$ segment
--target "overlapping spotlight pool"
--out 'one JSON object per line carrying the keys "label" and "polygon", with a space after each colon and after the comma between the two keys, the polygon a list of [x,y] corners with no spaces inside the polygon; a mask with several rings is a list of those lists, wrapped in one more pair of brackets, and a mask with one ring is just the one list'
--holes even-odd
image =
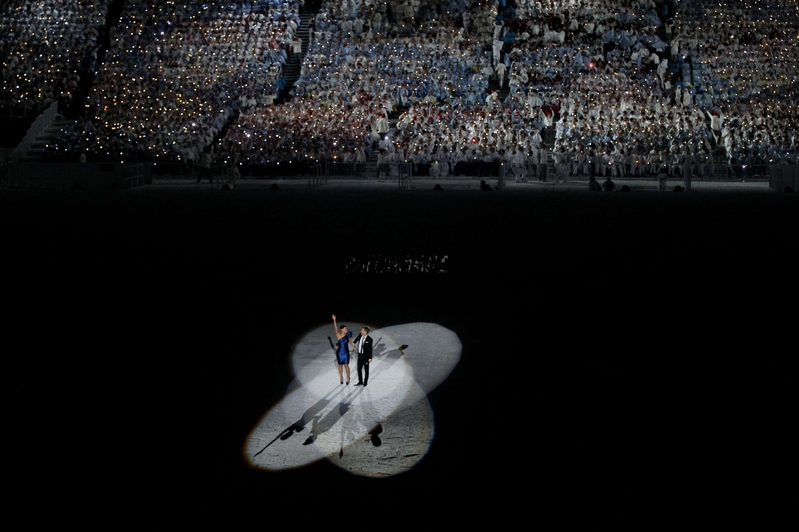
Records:
{"label": "overlapping spotlight pool", "polygon": [[[426,396],[447,378],[460,360],[462,345],[455,332],[433,323],[411,323],[372,330],[369,335],[375,340],[368,386],[357,386],[357,354],[350,362],[352,377],[349,385],[340,385],[334,353],[333,324],[321,326],[308,333],[297,343],[291,356],[295,377],[282,400],[264,415],[249,434],[243,450],[245,460],[254,468],[274,471],[300,467],[325,459],[354,474],[371,477],[386,477],[411,469],[425,456],[434,438],[434,413]],[[353,331],[358,331],[363,323],[342,320]]]}

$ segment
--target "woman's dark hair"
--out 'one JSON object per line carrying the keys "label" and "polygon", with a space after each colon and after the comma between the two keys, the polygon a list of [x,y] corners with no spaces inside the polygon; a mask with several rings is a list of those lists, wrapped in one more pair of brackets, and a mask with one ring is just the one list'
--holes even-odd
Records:
{"label": "woman's dark hair", "polygon": [[346,325],[340,325],[339,328],[341,330],[344,328],[346,328]]}

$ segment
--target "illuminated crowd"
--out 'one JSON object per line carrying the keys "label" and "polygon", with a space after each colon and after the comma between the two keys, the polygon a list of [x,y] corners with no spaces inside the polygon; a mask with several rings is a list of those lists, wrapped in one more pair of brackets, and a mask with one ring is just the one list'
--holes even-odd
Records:
{"label": "illuminated crowd", "polygon": [[684,11],[674,34],[672,50],[676,59],[690,61],[692,73],[687,86],[710,116],[713,134],[729,159],[737,161],[761,160],[767,163],[795,159],[797,146],[796,127],[799,118],[796,74],[799,64],[799,7],[793,0],[749,0],[726,4],[708,0],[683,1]]}
{"label": "illuminated crowd", "polygon": [[227,122],[238,110],[271,103],[282,81],[283,67],[293,49],[294,34],[299,23],[298,5],[264,1],[231,3],[199,2],[192,6],[172,1],[152,2],[126,2],[118,25],[111,29],[109,50],[89,93],[80,122],[66,134],[60,145],[61,150],[86,152],[96,157],[126,160],[137,158],[152,160],[197,160]]}
{"label": "illuminated crowd", "polygon": [[2,62],[2,73],[0,91],[0,101],[6,104],[32,109],[39,104],[60,100],[70,101],[80,81],[80,72],[89,72],[96,67],[98,40],[106,22],[105,18],[110,0],[71,0],[67,2],[60,0],[4,0],[0,13],[0,58]]}
{"label": "illuminated crowd", "polygon": [[80,147],[91,152],[117,154],[121,157],[176,158],[196,161],[236,110],[268,103],[275,95],[299,20],[296,5],[266,4],[259,9],[224,9],[228,4],[202,4],[201,8],[181,7],[177,2],[151,2],[141,4],[128,3],[117,30],[113,32],[110,50],[87,101],[87,116],[78,134],[86,145]]}
{"label": "illuminated crowd", "polygon": [[[730,162],[795,162],[797,97],[793,73],[797,71],[799,7],[790,0],[746,0],[741,2],[622,0],[434,0],[430,2],[370,0],[324,1],[312,18],[309,45],[289,100],[274,102],[284,82],[284,66],[295,49],[301,3],[269,1],[183,2],[126,2],[119,24],[110,30],[110,48],[96,75],[81,118],[57,147],[67,153],[85,152],[99,159],[197,161],[209,150],[216,161],[253,166],[286,161],[365,162],[375,150],[384,162],[411,161],[435,174],[479,171],[499,162],[525,173],[543,163],[549,149],[560,174],[648,175],[664,167],[676,173],[689,166],[699,173],[712,172],[713,153],[723,153]],[[75,87],[76,64],[91,65],[109,2],[15,0],[2,19],[7,58],[3,70],[3,100],[51,100]],[[45,37],[47,28],[76,28],[72,37],[50,43]],[[46,64],[51,68],[31,75],[31,65]],[[554,142],[545,145],[543,132],[554,131]],[[37,50],[44,59],[33,61]]]}
{"label": "illuminated crowd", "polygon": [[[342,19],[352,18],[350,4],[335,7],[327,2],[315,19],[315,35],[304,61],[300,77],[295,83],[292,101],[274,108],[256,107],[243,112],[219,144],[218,149],[227,159],[248,163],[276,157],[351,162],[361,162],[382,138],[380,123],[386,124],[390,114],[410,107],[454,100],[479,104],[489,87],[490,59],[482,53],[483,40],[466,36],[467,32],[455,25],[455,18],[437,14],[408,25],[409,15],[380,17],[380,25],[372,26],[379,7],[367,7],[364,16],[368,30],[359,34],[355,31],[343,32],[340,28]],[[402,142],[387,142],[383,147],[392,159],[404,160],[413,155],[413,146]],[[482,23],[472,25],[472,33],[486,35],[492,10],[483,8]]]}
{"label": "illuminated crowd", "polygon": [[[630,119],[637,119],[643,113],[665,114],[668,99],[657,77],[658,52],[666,46],[656,35],[660,20],[650,7],[636,2],[598,1],[583,5],[570,2],[524,2],[513,8],[498,9],[500,20],[495,19],[492,30],[491,65],[501,87],[507,82],[509,96],[501,101],[495,92],[483,95],[478,109],[466,113],[445,111],[446,121],[433,127],[413,127],[404,132],[402,119],[398,128],[422,151],[424,158],[443,159],[449,170],[471,162],[484,167],[490,159],[497,158],[511,168],[523,167],[523,160],[536,169],[544,163],[543,148],[552,148],[566,166],[584,150],[590,165],[599,164],[599,157],[611,149],[618,154],[622,146],[643,150],[662,143],[660,128],[649,127],[638,134],[618,120],[625,116],[620,107],[626,107]],[[541,131],[551,126],[557,129],[554,145],[543,146]],[[583,165],[570,165],[569,172],[583,173]],[[587,167],[592,172],[600,169]]]}

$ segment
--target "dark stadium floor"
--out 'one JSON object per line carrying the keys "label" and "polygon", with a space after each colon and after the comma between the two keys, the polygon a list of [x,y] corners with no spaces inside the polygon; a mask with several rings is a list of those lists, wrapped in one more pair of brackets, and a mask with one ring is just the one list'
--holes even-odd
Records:
{"label": "dark stadium floor", "polygon": [[[15,502],[36,508],[54,499],[65,521],[84,516],[89,506],[202,520],[218,513],[261,524],[341,522],[348,526],[417,524],[433,511],[443,519],[488,518],[497,523],[637,519],[650,522],[701,514],[727,520],[743,513],[779,516],[790,498],[784,487],[793,458],[793,404],[799,204],[794,196],[757,189],[738,194],[718,192],[595,194],[576,188],[513,187],[511,192],[346,187],[247,189],[246,179],[233,192],[193,186],[152,186],[122,191],[40,191],[0,189],[4,242],[6,387]],[[353,475],[324,460],[304,467],[272,473],[250,469],[241,456],[246,437],[260,417],[283,398],[294,376],[288,354],[308,330],[328,324],[332,312],[345,322],[369,321],[375,328],[417,322],[436,323],[455,332],[463,344],[460,363],[428,397],[435,419],[435,436],[425,456],[410,471],[380,480]],[[446,267],[436,272],[363,273],[362,265],[408,261],[439,265],[446,255]]]}

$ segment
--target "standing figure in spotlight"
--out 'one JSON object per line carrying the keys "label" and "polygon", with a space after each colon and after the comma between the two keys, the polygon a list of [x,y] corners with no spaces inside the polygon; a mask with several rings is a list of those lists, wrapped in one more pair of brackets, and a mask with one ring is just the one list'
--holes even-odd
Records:
{"label": "standing figure in spotlight", "polygon": [[340,383],[344,384],[343,372],[346,372],[346,384],[350,384],[350,346],[354,347],[352,340],[352,334],[345,325],[338,326],[336,320],[336,316],[332,314],[333,323],[338,345],[336,354],[338,365],[338,372],[340,379]]}
{"label": "standing figure in spotlight", "polygon": [[[361,328],[360,336],[355,343],[358,356],[357,368],[358,380],[356,386],[362,385],[365,386],[368,384],[369,374],[369,369],[372,357],[373,339],[369,336],[370,328],[366,326]],[[365,378],[362,377],[362,371],[365,371]]]}

